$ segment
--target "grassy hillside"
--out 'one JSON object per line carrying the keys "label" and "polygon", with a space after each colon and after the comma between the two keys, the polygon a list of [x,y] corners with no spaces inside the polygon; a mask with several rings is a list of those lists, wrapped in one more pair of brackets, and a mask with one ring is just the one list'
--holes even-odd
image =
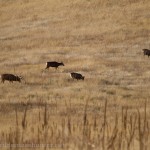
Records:
{"label": "grassy hillside", "polygon": [[[4,84],[0,83],[0,143],[15,143],[30,143],[51,144],[52,150],[55,146],[59,149],[62,149],[62,144],[64,149],[136,149],[145,149],[150,146],[149,139],[150,104],[149,99],[150,95],[149,91],[150,85],[150,61],[148,57],[143,55],[142,48],[150,48],[150,13],[149,8],[150,2],[147,0],[122,0],[118,2],[117,0],[110,0],[107,2],[103,0],[38,0],[0,0],[0,73],[11,73],[23,76],[24,80],[21,84],[16,82],[12,84],[6,81]],[[44,70],[47,61],[61,61],[66,65],[56,70],[52,67],[48,70]],[[77,72],[82,73],[85,77],[85,81],[75,81],[70,78],[70,72]]]}

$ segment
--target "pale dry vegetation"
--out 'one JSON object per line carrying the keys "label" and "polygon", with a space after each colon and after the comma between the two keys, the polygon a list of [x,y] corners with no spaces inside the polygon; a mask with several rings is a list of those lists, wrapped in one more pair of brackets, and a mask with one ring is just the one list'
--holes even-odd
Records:
{"label": "pale dry vegetation", "polygon": [[[150,83],[150,59],[142,54],[142,48],[150,48],[150,12],[149,8],[150,4],[149,0],[110,0],[107,2],[103,0],[31,0],[0,0],[0,73],[12,73],[22,75],[25,80],[21,83],[11,83],[0,84],[0,144],[49,144],[49,149],[68,149],[87,150],[112,149],[117,150],[125,149],[145,150],[150,147],[150,129],[149,131],[150,111],[149,93]],[[46,61],[63,61],[65,65],[57,70],[51,68],[44,70]],[[73,81],[70,77],[71,71],[82,73],[85,77],[85,81]],[[8,147],[1,146],[1,149],[22,149],[20,147],[15,148],[4,145]],[[42,146],[36,149],[47,149]],[[31,145],[23,149],[30,149]]]}

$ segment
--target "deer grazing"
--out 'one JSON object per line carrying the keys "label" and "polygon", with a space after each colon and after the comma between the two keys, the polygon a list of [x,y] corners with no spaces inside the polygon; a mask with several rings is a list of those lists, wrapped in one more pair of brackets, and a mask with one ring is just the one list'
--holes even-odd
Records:
{"label": "deer grazing", "polygon": [[20,76],[15,75],[11,74],[1,74],[1,82],[4,83],[5,81],[6,80],[13,83],[13,81],[16,81],[21,82],[22,77]]}
{"label": "deer grazing", "polygon": [[148,49],[143,49],[144,56],[145,55],[147,55],[149,58],[150,54],[150,50]]}
{"label": "deer grazing", "polygon": [[71,73],[70,73],[72,78],[78,80],[84,80],[85,77],[78,73],[73,72]]}
{"label": "deer grazing", "polygon": [[52,62],[47,62],[46,64],[46,68],[44,69],[48,69],[50,67],[55,67],[56,69],[60,66],[64,66],[64,63],[62,61],[61,63],[54,61],[50,61]]}

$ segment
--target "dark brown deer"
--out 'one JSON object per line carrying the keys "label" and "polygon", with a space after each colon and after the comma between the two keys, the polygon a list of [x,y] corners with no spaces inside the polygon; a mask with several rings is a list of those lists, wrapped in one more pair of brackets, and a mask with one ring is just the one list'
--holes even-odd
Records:
{"label": "dark brown deer", "polygon": [[78,80],[84,80],[85,77],[78,73],[72,72],[71,75],[72,78]]}
{"label": "dark brown deer", "polygon": [[61,63],[54,61],[50,61],[52,62],[47,62],[46,64],[46,68],[44,69],[48,69],[50,67],[55,67],[56,69],[60,66],[64,66],[64,63],[62,61]]}
{"label": "dark brown deer", "polygon": [[21,82],[22,77],[20,76],[15,75],[11,74],[1,74],[1,82],[4,83],[5,81],[6,80],[10,82],[16,81]]}
{"label": "dark brown deer", "polygon": [[143,49],[144,56],[145,55],[147,55],[149,58],[150,54],[150,50],[148,49]]}

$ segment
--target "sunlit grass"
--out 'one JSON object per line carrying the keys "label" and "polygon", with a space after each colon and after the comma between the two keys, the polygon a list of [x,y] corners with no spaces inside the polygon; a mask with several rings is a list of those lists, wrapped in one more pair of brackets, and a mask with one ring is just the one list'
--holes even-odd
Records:
{"label": "sunlit grass", "polygon": [[[149,146],[149,136],[148,131],[149,123],[149,88],[150,62],[148,57],[143,57],[142,48],[150,48],[149,32],[150,28],[149,5],[149,0],[138,1],[130,0],[106,2],[102,0],[98,1],[83,0],[82,2],[78,0],[73,1],[69,0],[32,0],[34,1],[24,0],[4,1],[0,0],[0,73],[11,73],[23,76],[25,80],[20,83],[10,83],[6,81],[5,84],[0,84],[0,113],[1,111],[0,123],[1,127],[0,132],[0,143],[37,143],[64,144],[66,149],[109,149],[141,149]],[[54,61],[63,62],[66,66],[60,66],[56,71],[53,67],[45,71],[45,65],[47,61]],[[73,80],[70,76],[70,72],[79,72],[85,76],[85,81],[80,81]],[[143,142],[147,144],[142,145]]]}

